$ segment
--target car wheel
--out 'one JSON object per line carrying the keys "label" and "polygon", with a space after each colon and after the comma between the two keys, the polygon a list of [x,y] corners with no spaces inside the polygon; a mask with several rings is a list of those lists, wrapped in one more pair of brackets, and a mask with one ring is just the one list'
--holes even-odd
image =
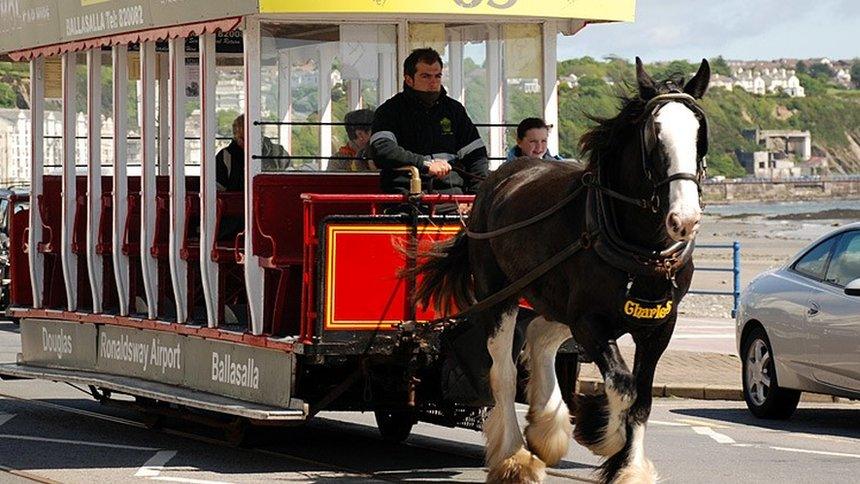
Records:
{"label": "car wheel", "polygon": [[742,358],[743,392],[748,408],[756,417],[770,419],[787,419],[792,415],[798,404],[801,391],[779,387],[776,376],[773,350],[765,331],[760,327],[752,330],[745,340],[742,350]]}
{"label": "car wheel", "polygon": [[374,412],[379,431],[382,437],[387,441],[395,443],[399,443],[405,440],[411,432],[412,428],[416,421],[415,413],[410,411],[384,410],[377,410]]}

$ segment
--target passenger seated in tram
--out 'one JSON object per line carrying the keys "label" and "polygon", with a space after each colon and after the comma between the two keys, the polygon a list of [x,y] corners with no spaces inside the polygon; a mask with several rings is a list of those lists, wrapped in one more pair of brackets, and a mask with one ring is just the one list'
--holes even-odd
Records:
{"label": "passenger seated in tram", "polygon": [[507,152],[507,162],[525,156],[547,160],[561,160],[562,158],[551,154],[547,148],[547,142],[550,128],[542,118],[526,118],[521,121],[517,127],[517,143]]}
{"label": "passenger seated in tram", "polygon": [[[216,187],[217,191],[234,192],[244,192],[245,159],[244,140],[244,115],[239,115],[234,120],[232,124],[233,139],[229,145],[218,152],[216,156]],[[217,237],[219,241],[231,241],[244,227],[244,221],[243,217],[223,216]],[[264,136],[262,140],[262,156],[284,157],[289,155],[283,147]],[[261,160],[263,171],[283,171],[289,164],[289,160],[281,158],[265,159]]]}
{"label": "passenger seated in tram", "polygon": [[[239,192],[244,191],[244,166],[245,161],[244,138],[244,115],[239,115],[234,120],[232,124],[233,139],[229,145],[218,152],[216,156],[216,186],[219,191]],[[265,158],[261,159],[262,171],[285,171],[290,165],[289,160],[281,157],[288,157],[289,153],[284,148],[263,135],[261,155]]]}
{"label": "passenger seated in tram", "polygon": [[371,136],[371,131],[374,115],[374,111],[370,109],[360,109],[346,113],[344,117],[345,128],[348,138],[347,144],[341,147],[335,156],[328,164],[328,171],[375,171],[376,167],[372,160],[366,158],[366,152]]}
{"label": "passenger seated in tram", "polygon": [[404,63],[404,90],[378,107],[374,118],[369,154],[381,171],[381,188],[384,193],[409,194],[409,173],[395,169],[406,166],[415,166],[422,175],[422,191],[430,193],[459,194],[475,194],[480,183],[488,174],[487,150],[463,105],[448,96],[441,83],[443,63],[439,53],[429,47],[413,50]]}

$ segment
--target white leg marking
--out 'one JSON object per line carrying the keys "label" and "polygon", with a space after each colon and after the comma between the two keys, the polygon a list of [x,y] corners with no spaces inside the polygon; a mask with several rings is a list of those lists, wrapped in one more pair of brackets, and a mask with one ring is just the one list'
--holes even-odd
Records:
{"label": "white leg marking", "polygon": [[626,430],[627,411],[633,403],[635,396],[623,394],[617,391],[614,386],[611,379],[606,379],[604,383],[608,404],[608,410],[607,423],[603,438],[590,449],[594,454],[605,456],[611,456],[622,450],[626,442],[627,435]]}
{"label": "white leg marking", "polygon": [[631,445],[628,457],[624,467],[621,469],[612,482],[620,484],[646,484],[655,483],[658,477],[652,462],[645,457],[644,448],[645,424],[641,423],[637,423],[632,426],[631,433]]}
{"label": "white leg marking", "polygon": [[644,450],[645,424],[634,424],[631,431],[632,435],[629,462],[632,465],[641,465],[645,459]]}
{"label": "white leg marking", "polygon": [[490,382],[495,404],[485,424],[485,432],[487,439],[487,463],[492,467],[512,455],[523,445],[523,441],[517,420],[514,406],[516,377],[516,368],[511,356],[515,323],[516,323],[516,312],[503,314],[500,326],[495,335],[490,338],[487,343],[488,350],[492,358],[492,364],[490,372]]}
{"label": "white leg marking", "polygon": [[541,482],[545,476],[545,467],[543,463],[526,450],[515,412],[516,376],[516,368],[511,354],[517,309],[502,315],[501,322],[496,334],[488,340],[487,347],[492,358],[492,366],[490,372],[490,382],[495,404],[483,427],[487,439],[486,458],[489,470],[487,482],[534,483]]}
{"label": "white leg marking", "polygon": [[525,432],[529,448],[548,465],[556,465],[567,452],[572,432],[569,410],[562,397],[555,370],[555,359],[558,349],[562,343],[571,337],[570,328],[564,324],[546,320],[541,316],[531,322],[527,330],[525,355],[529,367],[528,399],[530,407],[527,417],[529,423]]}

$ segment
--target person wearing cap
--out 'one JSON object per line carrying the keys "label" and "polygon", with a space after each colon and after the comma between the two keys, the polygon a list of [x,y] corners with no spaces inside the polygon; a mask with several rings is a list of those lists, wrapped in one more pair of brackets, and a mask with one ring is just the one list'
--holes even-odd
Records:
{"label": "person wearing cap", "polygon": [[372,160],[366,158],[366,149],[370,140],[374,111],[370,109],[359,109],[348,113],[343,117],[348,138],[347,144],[341,147],[328,165],[328,171],[375,171],[376,167]]}
{"label": "person wearing cap", "polygon": [[520,157],[528,157],[546,160],[561,160],[562,158],[553,155],[548,151],[547,144],[549,131],[549,127],[542,118],[526,118],[521,121],[517,127],[517,144],[510,149],[507,154],[507,161],[511,161]]}
{"label": "person wearing cap", "polygon": [[410,174],[397,168],[412,166],[418,168],[422,180],[422,191],[429,193],[459,194],[475,194],[480,183],[488,174],[487,150],[463,105],[448,96],[442,84],[443,61],[437,52],[429,47],[413,50],[404,63],[404,89],[377,108],[373,123],[369,154],[381,171],[381,188],[384,193],[408,194],[410,189]]}

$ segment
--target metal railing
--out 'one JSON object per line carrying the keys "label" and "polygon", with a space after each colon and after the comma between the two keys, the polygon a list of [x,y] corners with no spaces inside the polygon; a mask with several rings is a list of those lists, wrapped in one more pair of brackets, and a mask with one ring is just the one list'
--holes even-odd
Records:
{"label": "metal railing", "polygon": [[696,249],[732,249],[732,268],[720,267],[695,267],[695,271],[722,272],[731,272],[733,275],[733,291],[727,291],[691,290],[687,294],[709,295],[728,296],[733,296],[733,303],[731,315],[732,319],[736,317],[739,302],[740,290],[740,244],[737,240],[730,244],[708,244],[696,245]]}

